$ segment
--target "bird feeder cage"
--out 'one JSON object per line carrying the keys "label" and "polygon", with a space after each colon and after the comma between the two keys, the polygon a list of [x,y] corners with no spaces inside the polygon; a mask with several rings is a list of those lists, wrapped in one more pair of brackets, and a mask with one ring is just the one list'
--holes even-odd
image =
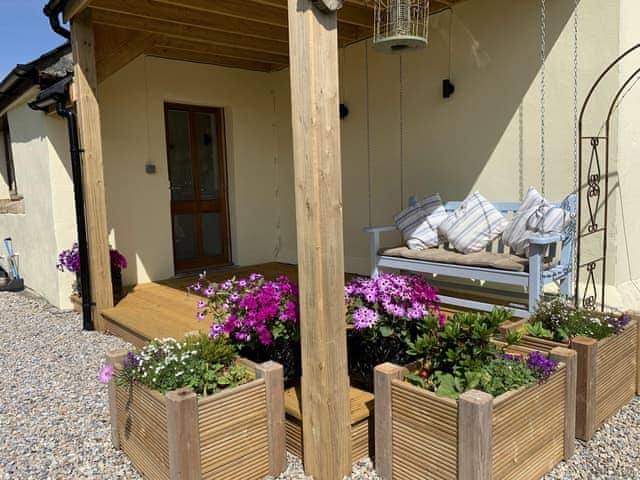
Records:
{"label": "bird feeder cage", "polygon": [[378,50],[385,53],[402,53],[411,50],[426,48],[428,38],[429,0],[376,0],[375,11],[374,47]]}

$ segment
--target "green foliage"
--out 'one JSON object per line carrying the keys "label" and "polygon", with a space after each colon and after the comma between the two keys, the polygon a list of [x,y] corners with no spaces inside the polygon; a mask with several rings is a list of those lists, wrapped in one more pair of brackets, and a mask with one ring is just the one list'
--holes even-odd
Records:
{"label": "green foliage", "polygon": [[[458,312],[443,325],[434,317],[429,317],[423,320],[420,326],[420,333],[410,345],[409,354],[423,357],[422,369],[418,372],[412,372],[405,376],[407,381],[417,386],[431,390],[440,396],[456,399],[467,390],[478,389],[495,396],[536,382],[538,378],[535,373],[521,357],[504,354],[504,349],[492,342],[491,338],[499,332],[499,325],[512,317],[511,311],[496,307],[491,313],[480,313]],[[514,333],[507,336],[507,345],[512,345],[520,340],[522,334]]]}
{"label": "green foliage", "polygon": [[596,339],[602,339],[622,331],[631,318],[627,315],[596,312],[577,307],[570,303],[561,299],[555,299],[548,302],[541,303],[530,319],[531,325],[525,327],[530,335],[543,338],[548,338],[560,342],[567,342],[577,336],[584,336]]}
{"label": "green foliage", "polygon": [[198,394],[207,396],[226,388],[236,386],[247,382],[249,378],[246,368],[234,364],[236,350],[221,336],[211,340],[207,335],[202,334],[188,337],[183,342],[178,342],[173,339],[152,340],[145,348],[129,353],[122,371],[117,378],[118,384],[127,384],[138,382],[152,389],[163,393],[185,387],[190,387]]}
{"label": "green foliage", "polygon": [[533,336],[540,338],[547,339],[553,339],[554,335],[552,331],[547,329],[543,325],[543,323],[538,321],[534,323],[526,323],[524,326],[527,334]]}
{"label": "green foliage", "polygon": [[459,312],[449,319],[444,326],[439,325],[437,317],[429,317],[424,319],[420,328],[421,332],[414,341],[410,343],[409,354],[422,357],[427,369],[434,372],[438,371],[462,377],[468,372],[478,371],[499,352],[499,348],[491,341],[491,337],[497,333],[499,324],[511,317],[510,312],[500,308],[496,308],[490,313],[481,313]]}

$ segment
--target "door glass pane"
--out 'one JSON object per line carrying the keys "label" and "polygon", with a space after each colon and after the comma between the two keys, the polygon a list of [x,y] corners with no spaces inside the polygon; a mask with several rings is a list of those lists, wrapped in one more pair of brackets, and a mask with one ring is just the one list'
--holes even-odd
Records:
{"label": "door glass pane", "polygon": [[192,259],[197,257],[196,226],[196,214],[178,214],[174,216],[173,228],[174,234],[175,256],[176,260],[185,260]]}
{"label": "door glass pane", "polygon": [[198,144],[198,161],[200,177],[200,200],[217,200],[220,196],[220,185],[218,131],[217,120],[215,115],[206,113],[195,113],[195,121],[196,137]]}
{"label": "door glass pane", "polygon": [[172,195],[172,199],[177,201],[194,200],[193,175],[189,122],[189,113],[185,111],[175,110],[168,110],[167,115],[169,167],[170,171],[170,179]]}
{"label": "door glass pane", "polygon": [[223,254],[223,239],[221,217],[220,213],[204,213],[202,216],[203,242],[205,256],[219,256]]}

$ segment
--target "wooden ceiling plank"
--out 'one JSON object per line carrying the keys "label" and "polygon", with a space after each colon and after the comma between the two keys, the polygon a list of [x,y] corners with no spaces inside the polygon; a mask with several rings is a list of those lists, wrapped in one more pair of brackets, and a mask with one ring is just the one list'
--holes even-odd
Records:
{"label": "wooden ceiling plank", "polygon": [[[346,2],[338,12],[338,21],[342,23],[347,23],[368,28],[372,28],[373,24],[373,3],[367,4],[363,2]],[[255,3],[272,6],[278,8],[287,9],[287,2],[282,0],[246,0],[250,3]]]}
{"label": "wooden ceiling plank", "polygon": [[176,38],[158,36],[155,42],[155,46],[162,48],[167,48],[175,50],[179,50],[225,56],[235,58],[265,62],[275,64],[286,65],[290,58],[286,55],[282,55],[265,52],[259,52],[235,47],[199,42],[190,41]]}
{"label": "wooden ceiling plank", "polygon": [[241,33],[234,33],[222,31],[217,31],[186,25],[153,19],[147,19],[133,15],[128,15],[104,11],[96,10],[93,15],[94,22],[97,24],[143,31],[178,38],[216,44],[235,46],[252,50],[288,55],[288,43],[247,36]]}
{"label": "wooden ceiling plank", "polygon": [[[101,82],[121,69],[139,56],[145,53],[155,45],[155,35],[146,32],[136,31],[129,31],[129,38],[122,42],[117,46],[108,50],[106,55],[100,58],[96,58],[96,63],[98,82]],[[96,35],[96,45],[100,44],[102,39]]]}
{"label": "wooden ceiling plank", "polygon": [[186,52],[182,50],[176,50],[168,48],[155,47],[148,52],[148,55],[163,58],[190,62],[210,64],[227,67],[267,72],[285,67],[283,65],[279,65],[263,62],[246,60],[218,55],[212,55],[204,53],[194,52]]}
{"label": "wooden ceiling plank", "polygon": [[229,16],[187,8],[182,8],[148,0],[137,0],[133,2],[126,0],[92,0],[91,9],[138,16],[144,18],[164,21],[198,27],[212,30],[232,32],[241,32],[245,35],[275,40],[283,42],[288,42],[288,28],[246,20],[242,18]]}

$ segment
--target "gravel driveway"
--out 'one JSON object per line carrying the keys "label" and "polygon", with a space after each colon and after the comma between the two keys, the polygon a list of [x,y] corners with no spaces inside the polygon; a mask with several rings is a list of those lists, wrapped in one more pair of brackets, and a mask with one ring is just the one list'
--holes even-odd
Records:
{"label": "gravel driveway", "polygon": [[[82,332],[79,314],[62,312],[40,299],[27,294],[0,293],[0,480],[55,479],[65,480],[80,479],[136,479],[140,478],[122,453],[113,449],[110,439],[109,419],[106,404],[106,387],[99,383],[97,375],[106,351],[129,346],[119,339],[94,332]],[[570,462],[559,466],[544,479],[640,479],[640,398],[637,397],[598,432],[588,447],[579,441],[576,454]],[[377,480],[370,462],[360,462],[354,469],[353,480]],[[283,480],[304,479],[298,461],[291,456],[288,473],[278,477]]]}

